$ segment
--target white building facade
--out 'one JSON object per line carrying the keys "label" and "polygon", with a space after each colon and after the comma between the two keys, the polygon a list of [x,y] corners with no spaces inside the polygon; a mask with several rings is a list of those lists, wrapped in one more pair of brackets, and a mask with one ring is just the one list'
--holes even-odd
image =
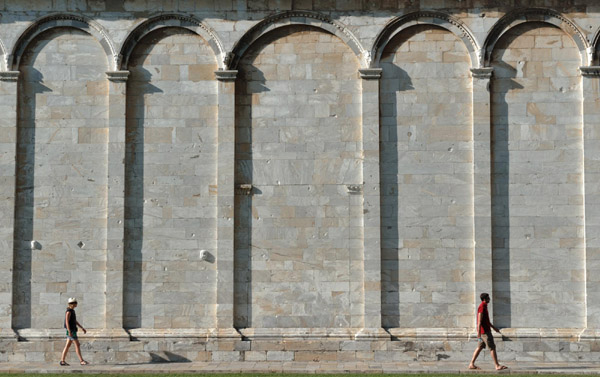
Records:
{"label": "white building facade", "polygon": [[62,349],[63,319],[67,297],[79,297],[78,317],[89,331],[95,361],[147,360],[151,352],[171,352],[184,360],[356,360],[469,359],[476,311],[481,291],[492,294],[492,321],[516,342],[499,345],[508,359],[524,353],[543,360],[596,359],[600,320],[600,72],[599,61],[600,12],[597,7],[576,2],[538,1],[500,7],[484,1],[472,7],[460,1],[123,1],[6,1],[0,13],[0,190],[2,194],[0,228],[0,344],[0,360],[54,360]]}

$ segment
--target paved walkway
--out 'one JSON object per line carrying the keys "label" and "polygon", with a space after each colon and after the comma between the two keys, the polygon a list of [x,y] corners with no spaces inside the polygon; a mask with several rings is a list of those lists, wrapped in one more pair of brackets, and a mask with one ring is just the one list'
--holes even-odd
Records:
{"label": "paved walkway", "polygon": [[[375,362],[245,362],[202,362],[168,363],[122,364],[110,364],[81,366],[72,364],[67,367],[58,366],[58,362],[53,365],[45,363],[0,363],[0,373],[139,373],[271,373],[275,372],[284,373],[428,373],[474,373],[467,369],[464,363],[439,361],[432,362],[389,363]],[[480,366],[482,370],[476,372],[498,374],[512,374],[516,373],[535,374],[545,373],[552,374],[593,374],[600,375],[600,361],[596,363],[577,363],[573,362],[555,363],[528,362],[516,363],[504,363],[510,368],[502,372],[496,372],[489,361],[481,360]]]}

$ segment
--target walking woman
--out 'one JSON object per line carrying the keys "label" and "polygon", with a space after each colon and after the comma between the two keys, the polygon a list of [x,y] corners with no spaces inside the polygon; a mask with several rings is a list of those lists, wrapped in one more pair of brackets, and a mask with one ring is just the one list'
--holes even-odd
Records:
{"label": "walking woman", "polygon": [[62,353],[60,364],[62,366],[67,366],[69,365],[65,360],[68,351],[72,343],[76,344],[75,345],[76,353],[79,358],[81,365],[86,365],[89,363],[84,360],[81,354],[80,345],[77,335],[77,325],[82,329],[84,334],[86,333],[86,329],[77,322],[75,310],[78,304],[76,298],[68,298],[68,306],[66,311],[65,318],[64,326],[66,329],[66,333],[67,339],[65,347]]}

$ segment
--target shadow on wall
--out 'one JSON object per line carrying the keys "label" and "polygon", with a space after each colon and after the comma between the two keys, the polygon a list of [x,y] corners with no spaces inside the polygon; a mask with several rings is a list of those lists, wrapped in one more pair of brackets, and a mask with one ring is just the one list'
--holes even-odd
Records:
{"label": "shadow on wall", "polygon": [[151,357],[150,363],[188,363],[192,361],[183,356],[169,352],[165,351],[160,354],[149,352],[149,356]]}
{"label": "shadow on wall", "polygon": [[[516,89],[523,89],[522,85],[512,79],[516,77],[518,71],[507,63],[494,59],[492,64],[495,69],[491,84],[492,99],[491,120],[492,118],[491,149],[491,173],[492,191],[491,195],[492,241],[492,285],[493,323],[498,327],[503,328],[512,327],[511,312],[510,225],[510,195],[509,132],[509,105],[506,98],[510,91]],[[517,35],[503,40],[503,44],[508,45]]]}
{"label": "shadow on wall", "polygon": [[398,116],[397,105],[402,92],[414,90],[411,78],[408,73],[393,62],[395,50],[401,44],[396,42],[395,47],[385,51],[381,61],[383,70],[381,82],[385,82],[386,87],[381,87],[380,115],[382,119],[382,131],[385,142],[381,142],[381,159],[380,174],[382,181],[381,212],[382,236],[382,317],[383,327],[390,328],[401,327],[400,318],[401,312],[399,262],[399,252],[403,247],[398,221],[399,207],[399,186],[398,143],[401,138],[398,134],[397,120]]}
{"label": "shadow on wall", "polygon": [[43,85],[43,74],[32,66],[43,47],[51,41],[43,40],[31,45],[23,59],[20,67],[21,75],[18,88],[17,112],[18,116],[17,138],[15,212],[13,275],[13,320],[12,327],[16,329],[31,328],[32,304],[31,296],[32,266],[33,237],[35,149],[36,141],[36,112],[37,106],[36,95],[53,91],[49,88]]}
{"label": "shadow on wall", "polygon": [[234,257],[234,328],[245,328],[252,327],[252,216],[252,195],[261,193],[259,189],[253,187],[248,191],[240,188],[240,185],[252,184],[253,178],[252,137],[252,98],[254,94],[270,91],[266,84],[266,80],[262,71],[251,64],[261,51],[253,51],[243,59],[240,65],[240,78],[236,83],[235,109],[236,113],[235,124],[236,139],[235,152],[236,165],[235,170],[235,212]]}
{"label": "shadow on wall", "polygon": [[[143,257],[142,252],[143,247],[144,185],[144,126],[146,106],[146,94],[161,93],[162,90],[151,84],[152,78],[152,73],[144,68],[136,59],[132,61],[129,68],[131,75],[127,83],[126,116],[126,146],[125,169],[125,217],[124,236],[125,240],[124,271],[124,328],[142,328]],[[145,57],[143,51],[133,56]]]}

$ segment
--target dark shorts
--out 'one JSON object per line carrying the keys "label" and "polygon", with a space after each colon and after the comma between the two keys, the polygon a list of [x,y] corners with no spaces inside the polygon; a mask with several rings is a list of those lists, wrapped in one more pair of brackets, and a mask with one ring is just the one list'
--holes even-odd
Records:
{"label": "dark shorts", "polygon": [[487,332],[483,334],[482,333],[479,343],[478,347],[482,349],[489,348],[490,352],[491,351],[496,349],[494,338],[491,332]]}
{"label": "dark shorts", "polygon": [[78,340],[77,333],[76,331],[75,331],[70,334],[69,333],[68,329],[66,332],[67,339],[70,340]]}

